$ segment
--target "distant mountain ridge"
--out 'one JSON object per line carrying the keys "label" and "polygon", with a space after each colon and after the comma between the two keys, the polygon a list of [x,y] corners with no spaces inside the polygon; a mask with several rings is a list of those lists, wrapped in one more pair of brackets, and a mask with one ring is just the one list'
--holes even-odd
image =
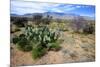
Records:
{"label": "distant mountain ridge", "polygon": [[[68,14],[66,13],[53,12],[45,12],[43,13],[29,13],[22,15],[15,14],[11,14],[11,16],[15,16],[26,17],[33,17],[35,15],[40,15],[40,14],[44,17],[46,17],[48,15],[53,17],[53,19],[72,19],[80,17],[80,16],[80,15],[69,13]],[[93,17],[85,16],[81,16],[82,17],[86,19],[87,20],[95,20],[95,18]]]}

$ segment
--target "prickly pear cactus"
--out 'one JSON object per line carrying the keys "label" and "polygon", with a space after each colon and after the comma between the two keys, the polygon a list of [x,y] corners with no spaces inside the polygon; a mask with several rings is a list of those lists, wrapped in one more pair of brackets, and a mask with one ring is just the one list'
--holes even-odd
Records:
{"label": "prickly pear cactus", "polygon": [[32,49],[32,53],[33,57],[37,57],[37,58],[44,54],[46,54],[44,53],[48,51],[46,50],[54,49],[55,50],[59,48],[60,48],[58,41],[59,37],[59,31],[52,29],[50,29],[46,26],[36,27],[28,26],[24,29],[26,30],[22,33],[24,34],[22,34],[18,37],[16,38],[20,41],[15,41],[17,42],[17,46],[20,50],[27,51],[31,51]]}

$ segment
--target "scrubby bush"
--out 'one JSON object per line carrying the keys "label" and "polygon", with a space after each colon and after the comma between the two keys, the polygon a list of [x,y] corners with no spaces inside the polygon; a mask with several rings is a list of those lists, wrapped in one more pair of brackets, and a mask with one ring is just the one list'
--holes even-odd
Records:
{"label": "scrubby bush", "polygon": [[28,19],[25,17],[11,17],[11,19],[12,23],[19,27],[25,27],[25,26],[27,23]]}
{"label": "scrubby bush", "polygon": [[17,27],[14,32],[20,31],[19,27],[18,29]]}
{"label": "scrubby bush", "polygon": [[53,44],[49,47],[49,51],[50,50],[58,51],[61,47],[59,46],[59,42],[54,42],[56,43],[50,43]]}
{"label": "scrubby bush", "polygon": [[36,47],[35,48],[33,47],[32,53],[32,57],[33,59],[37,59],[43,56],[46,52],[47,51],[46,48],[41,47],[43,46],[40,46]]}
{"label": "scrubby bush", "polygon": [[95,32],[95,25],[93,20],[89,21],[90,20],[85,20],[84,18],[80,16],[80,17],[73,18],[75,19],[72,21],[71,26],[74,32],[79,33],[91,34]]}
{"label": "scrubby bush", "polygon": [[24,34],[21,34],[18,39],[19,40],[17,44],[17,48],[20,50],[25,51],[31,51],[32,50],[32,46],[29,41]]}
{"label": "scrubby bush", "polygon": [[32,20],[34,21],[36,25],[38,25],[42,23],[45,24],[49,24],[51,22],[52,18],[52,16],[48,15],[45,17],[44,18],[42,14],[37,14],[35,15],[34,15]]}
{"label": "scrubby bush", "polygon": [[71,26],[74,32],[80,32],[80,30],[84,28],[84,27],[87,23],[85,19],[83,17],[79,16],[80,17],[75,17],[71,24]]}
{"label": "scrubby bush", "polygon": [[53,22],[49,24],[49,28],[54,29],[58,29],[59,27],[58,28],[58,23],[57,22]]}
{"label": "scrubby bush", "polygon": [[26,51],[31,51],[32,50],[32,46],[31,45],[28,41],[27,39],[23,39],[19,41],[17,45],[17,47],[19,50]]}
{"label": "scrubby bush", "polygon": [[50,24],[50,22],[51,22],[53,17],[49,15],[46,16],[46,17],[42,19],[42,23],[46,24]]}
{"label": "scrubby bush", "polygon": [[62,22],[63,23],[53,22],[49,24],[49,27],[53,29],[57,29],[61,31],[68,31],[66,23]]}
{"label": "scrubby bush", "polygon": [[93,24],[88,24],[84,27],[83,32],[83,33],[87,34],[91,34],[95,32],[95,28]]}
{"label": "scrubby bush", "polygon": [[12,40],[15,45],[19,40],[19,38],[17,36],[12,39]]}
{"label": "scrubby bush", "polygon": [[67,31],[68,30],[67,27],[66,23],[60,23],[58,24],[59,30],[63,31]]}

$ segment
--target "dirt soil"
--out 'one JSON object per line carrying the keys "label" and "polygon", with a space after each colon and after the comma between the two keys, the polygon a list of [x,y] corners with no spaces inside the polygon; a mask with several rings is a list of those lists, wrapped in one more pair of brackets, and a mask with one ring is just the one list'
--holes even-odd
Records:
{"label": "dirt soil", "polygon": [[27,65],[33,65],[48,64],[53,64],[66,63],[85,62],[90,62],[95,61],[95,36],[92,34],[87,35],[75,33],[67,32],[63,32],[62,37],[61,35],[61,39],[62,39],[64,40],[62,44],[61,45],[61,50],[57,51],[50,51],[46,53],[48,54],[46,54],[42,57],[40,59],[34,60],[32,59],[31,52],[23,52],[17,49],[15,45],[13,44],[11,44],[11,66],[13,67]]}

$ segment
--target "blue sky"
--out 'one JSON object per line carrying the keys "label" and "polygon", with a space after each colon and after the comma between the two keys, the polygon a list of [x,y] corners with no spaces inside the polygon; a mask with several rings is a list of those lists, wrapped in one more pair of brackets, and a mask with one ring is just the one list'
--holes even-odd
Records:
{"label": "blue sky", "polygon": [[68,13],[66,14],[71,13],[76,14],[84,16],[89,16],[94,17],[95,15],[95,6],[91,5],[79,5],[73,4],[75,5],[69,4],[61,4],[55,3],[57,4],[51,3],[45,3],[37,2],[39,3],[35,2],[31,2],[21,1],[16,1],[12,0],[11,3],[11,14],[17,14],[21,15],[29,13],[36,13],[51,12],[55,12],[64,13]]}

